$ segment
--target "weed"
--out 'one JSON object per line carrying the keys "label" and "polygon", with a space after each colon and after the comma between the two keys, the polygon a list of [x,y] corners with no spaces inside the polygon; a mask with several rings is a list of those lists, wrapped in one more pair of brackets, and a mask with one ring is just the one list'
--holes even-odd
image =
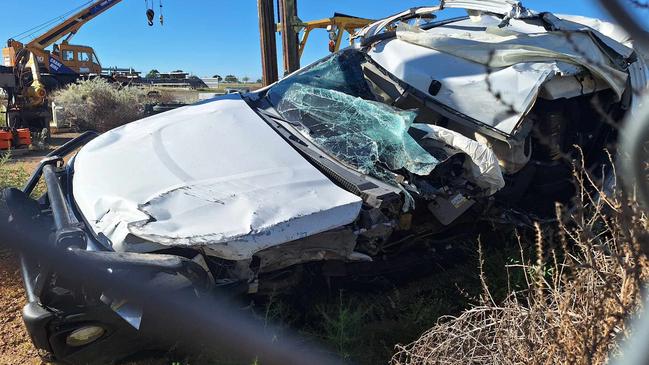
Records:
{"label": "weed", "polygon": [[320,336],[327,342],[334,345],[338,353],[345,359],[351,358],[356,340],[362,331],[364,319],[369,310],[355,306],[353,302],[344,300],[343,292],[339,291],[339,301],[337,307],[333,308],[323,305],[319,305],[315,308],[322,318],[321,325],[321,332]]}
{"label": "weed", "polygon": [[[0,190],[11,187],[21,188],[26,183],[30,176],[30,174],[23,166],[17,165],[12,165],[11,160],[11,153],[8,151],[4,153],[0,152]],[[32,195],[36,197],[44,193],[46,189],[43,181],[41,180],[36,187]]]}
{"label": "weed", "polygon": [[10,165],[11,157],[11,152],[5,152],[0,154],[0,189],[11,187],[18,187],[28,180],[29,174],[21,167],[15,167]]}

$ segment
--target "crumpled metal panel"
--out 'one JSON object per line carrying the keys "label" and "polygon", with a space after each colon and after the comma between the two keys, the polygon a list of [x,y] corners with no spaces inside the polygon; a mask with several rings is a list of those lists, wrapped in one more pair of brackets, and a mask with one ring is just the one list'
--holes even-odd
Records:
{"label": "crumpled metal panel", "polygon": [[352,35],[352,39],[359,38],[368,38],[376,35],[384,31],[386,27],[406,18],[419,15],[435,13],[445,8],[457,8],[487,12],[504,15],[506,19],[521,19],[536,16],[536,12],[526,9],[520,1],[512,0],[442,0],[439,6],[417,7],[406,10],[370,24]]}
{"label": "crumpled metal panel", "polygon": [[357,218],[362,203],[360,198],[338,187],[308,162],[274,131],[236,94],[214,101],[201,103],[138,121],[105,133],[81,149],[74,162],[73,192],[78,206],[94,231],[106,235],[117,251],[146,252],[170,246],[203,247],[209,254],[231,260],[250,259],[254,253],[263,249],[319,233],[351,223]]}
{"label": "crumpled metal panel", "polygon": [[[392,39],[382,43],[368,52],[372,59],[394,75],[423,93],[428,93],[432,80],[438,80],[442,85],[438,93],[430,96],[443,104],[483,124],[485,133],[490,131],[495,138],[503,139],[514,137],[523,117],[533,106],[538,88],[559,69],[552,64],[540,63],[518,65],[493,71],[489,77],[491,89],[487,83],[487,68],[480,64],[445,53],[396,39]],[[500,93],[500,99],[495,96],[496,92]]]}
{"label": "crumpled metal panel", "polygon": [[403,18],[418,15],[435,13],[441,9],[440,5],[430,7],[418,7],[409,9],[386,18],[377,21],[368,25],[352,35],[352,39],[359,38],[366,38],[374,36],[384,31],[386,27]]}
{"label": "crumpled metal panel", "polygon": [[335,55],[306,72],[288,79],[273,87],[270,92],[270,96],[280,113],[289,120],[301,123],[312,140],[329,152],[363,173],[389,181],[394,174],[390,172],[405,169],[417,175],[425,176],[431,173],[439,161],[420,146],[408,133],[417,115],[411,111],[403,111],[378,102],[364,99],[360,96],[372,97],[364,79],[360,64],[360,52],[349,52]]}
{"label": "crumpled metal panel", "polygon": [[630,80],[631,87],[634,92],[632,99],[631,108],[630,110],[632,114],[636,114],[640,112],[643,104],[646,103],[645,98],[640,95],[646,94],[649,87],[649,67],[646,60],[642,57],[638,57],[636,61],[629,66]]}
{"label": "crumpled metal panel", "polygon": [[536,12],[531,11],[525,8],[520,1],[514,0],[442,0],[441,4],[442,8],[458,8],[498,14],[502,15],[506,18],[518,19],[536,16]]}
{"label": "crumpled metal panel", "polygon": [[417,123],[412,126],[427,133],[424,138],[432,139],[443,142],[467,154],[470,158],[466,160],[465,167],[467,179],[484,189],[486,197],[492,195],[501,189],[505,187],[505,183],[498,159],[495,153],[485,144],[469,138],[457,132],[435,125],[421,124]]}
{"label": "crumpled metal panel", "polygon": [[397,33],[397,38],[411,43],[441,51],[459,57],[496,69],[512,66],[517,64],[537,62],[564,62],[578,65],[590,71],[597,77],[605,81],[621,96],[626,86],[627,74],[616,65],[611,57],[602,51],[599,45],[587,34],[580,32],[570,32],[570,39],[564,32],[546,32],[539,34],[527,34],[514,31],[505,30],[480,23],[488,26],[486,32],[474,26],[474,30],[459,32],[454,29],[448,29],[441,27],[427,31],[405,24],[400,24]]}
{"label": "crumpled metal panel", "polygon": [[391,73],[424,93],[428,93],[432,79],[439,81],[442,86],[432,98],[480,122],[488,129],[495,131],[491,136],[501,139],[515,138],[524,117],[533,106],[540,88],[544,83],[557,75],[570,76],[587,69],[621,96],[626,88],[627,73],[619,69],[608,54],[604,53],[587,33],[572,32],[574,41],[579,43],[579,51],[560,32],[548,32],[541,27],[521,20],[512,20],[509,27],[499,28],[500,19],[492,15],[482,15],[478,21],[462,20],[449,25],[425,30],[401,25],[397,32],[397,39],[391,39],[378,43],[367,52],[370,57]]}

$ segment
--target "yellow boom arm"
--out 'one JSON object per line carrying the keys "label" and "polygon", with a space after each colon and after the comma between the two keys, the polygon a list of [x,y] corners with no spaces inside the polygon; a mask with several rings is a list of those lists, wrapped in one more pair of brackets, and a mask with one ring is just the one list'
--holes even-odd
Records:
{"label": "yellow boom arm", "polygon": [[68,18],[60,24],[27,44],[27,48],[34,49],[38,49],[42,50],[53,44],[63,37],[67,37],[67,41],[84,25],[101,14],[108,10],[122,1],[123,0],[98,0],[84,9]]}

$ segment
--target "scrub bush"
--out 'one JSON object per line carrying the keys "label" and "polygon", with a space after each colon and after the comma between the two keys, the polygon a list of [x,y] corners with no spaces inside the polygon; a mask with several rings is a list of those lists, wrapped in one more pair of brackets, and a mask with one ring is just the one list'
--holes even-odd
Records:
{"label": "scrub bush", "polygon": [[81,130],[94,130],[103,132],[139,119],[144,116],[144,108],[148,99],[144,90],[133,87],[111,83],[99,77],[87,80],[82,80],[56,92],[53,97],[54,102],[64,108],[62,117],[72,121],[75,126]]}

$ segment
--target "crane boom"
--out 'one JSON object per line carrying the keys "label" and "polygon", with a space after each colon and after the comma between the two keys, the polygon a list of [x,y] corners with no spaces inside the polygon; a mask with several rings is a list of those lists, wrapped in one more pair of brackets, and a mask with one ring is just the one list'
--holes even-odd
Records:
{"label": "crane boom", "polygon": [[75,34],[81,27],[93,19],[122,1],[123,0],[99,0],[68,18],[60,24],[44,33],[27,44],[28,48],[44,49],[48,47],[64,37],[70,37]]}

